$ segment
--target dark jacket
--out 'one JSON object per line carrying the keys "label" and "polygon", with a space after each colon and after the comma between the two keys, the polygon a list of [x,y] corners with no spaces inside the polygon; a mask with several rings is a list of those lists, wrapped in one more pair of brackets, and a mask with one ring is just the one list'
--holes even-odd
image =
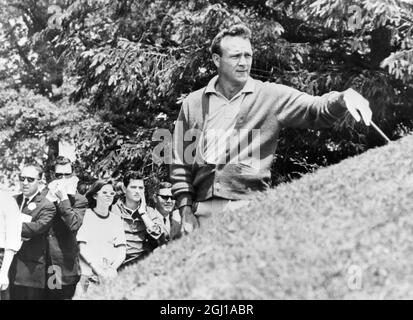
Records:
{"label": "dark jacket", "polygon": [[181,225],[181,220],[178,221],[178,220],[171,218],[170,223],[171,223],[170,236],[170,240],[172,240],[180,238],[182,235],[181,231],[182,223]]}
{"label": "dark jacket", "polygon": [[68,200],[54,203],[57,213],[53,221],[52,227],[50,228],[47,239],[48,245],[48,266],[59,266],[62,276],[62,284],[67,285],[76,284],[80,277],[79,254],[79,247],[76,238],[77,232],[82,224],[85,211],[88,206],[87,199],[82,195],[78,193],[77,194],[68,196]]}
{"label": "dark jacket", "polygon": [[[34,199],[23,208],[22,213],[32,216],[32,221],[28,223],[23,223],[22,228],[22,238],[25,240],[20,249],[15,256],[11,270],[11,284],[37,288],[44,288],[46,284],[46,254],[47,242],[46,238],[54,217],[56,213],[56,209],[53,203],[46,199],[47,189],[36,195]],[[24,196],[20,194],[14,197],[20,207]],[[28,207],[34,207],[31,211]]]}

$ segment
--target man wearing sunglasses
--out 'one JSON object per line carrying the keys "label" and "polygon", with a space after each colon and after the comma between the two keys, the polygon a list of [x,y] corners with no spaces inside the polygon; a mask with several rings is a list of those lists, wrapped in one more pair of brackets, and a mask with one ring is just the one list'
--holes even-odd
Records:
{"label": "man wearing sunglasses", "polygon": [[49,278],[54,277],[53,281],[49,281],[46,290],[46,299],[53,300],[63,300],[72,299],[76,289],[77,284],[80,278],[79,255],[79,247],[76,238],[77,232],[82,225],[83,219],[88,203],[87,199],[77,191],[77,185],[78,179],[73,173],[72,161],[62,156],[56,158],[54,169],[54,179],[49,185],[49,192],[48,196],[54,203],[57,213],[54,219],[47,238],[48,242],[47,263],[49,274]]}
{"label": "man wearing sunglasses", "polygon": [[45,298],[46,275],[47,273],[46,265],[47,235],[56,212],[55,206],[46,198],[47,190],[40,188],[43,171],[38,165],[26,165],[22,170],[20,174],[20,186],[22,193],[17,195],[15,198],[22,214],[21,217],[23,221],[22,228],[22,236],[23,242],[20,249],[16,254],[10,272],[10,297],[14,300],[40,300]]}
{"label": "man wearing sunglasses", "polygon": [[153,195],[153,200],[155,205],[154,212],[159,216],[163,223],[162,226],[164,229],[164,243],[169,241],[180,237],[181,233],[181,220],[180,215],[178,210],[174,210],[175,208],[175,199],[172,195],[172,184],[168,182],[161,182],[156,186],[155,191]]}
{"label": "man wearing sunglasses", "polygon": [[133,263],[143,258],[152,251],[163,234],[162,223],[158,216],[153,215],[153,211],[148,211],[146,203],[144,181],[143,177],[139,172],[129,171],[124,175],[123,182],[123,195],[112,208],[113,211],[122,217],[127,242],[126,257],[122,267]]}

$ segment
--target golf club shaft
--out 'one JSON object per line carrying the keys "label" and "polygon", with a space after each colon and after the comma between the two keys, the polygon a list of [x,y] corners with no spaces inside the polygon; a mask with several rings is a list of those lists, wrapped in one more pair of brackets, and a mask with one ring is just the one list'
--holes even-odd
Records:
{"label": "golf club shaft", "polygon": [[388,142],[392,142],[391,141],[382,131],[372,120],[371,123],[371,124],[374,129]]}

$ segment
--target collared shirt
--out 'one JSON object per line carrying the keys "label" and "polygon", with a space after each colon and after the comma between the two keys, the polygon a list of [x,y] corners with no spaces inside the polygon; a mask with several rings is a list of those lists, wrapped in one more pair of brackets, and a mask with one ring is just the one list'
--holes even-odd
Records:
{"label": "collared shirt", "polygon": [[221,93],[215,89],[218,80],[218,76],[214,76],[208,83],[205,93],[209,95],[209,105],[208,116],[206,120],[205,125],[196,154],[198,162],[203,162],[215,164],[225,163],[226,159],[226,150],[231,138],[234,133],[234,129],[241,105],[247,93],[254,92],[255,82],[250,76],[245,85],[234,97],[229,100]]}
{"label": "collared shirt", "polygon": [[139,208],[133,210],[125,206],[124,202],[122,200],[118,200],[118,202],[113,206],[112,210],[122,218],[126,239],[126,262],[150,251],[151,247],[148,243],[148,236],[156,240],[160,238],[162,234],[161,222],[158,218],[153,216],[149,210],[148,214],[154,223],[153,226],[147,227],[138,212]]}
{"label": "collared shirt", "polygon": [[18,251],[20,247],[21,243],[21,233],[22,225],[20,212],[16,202],[14,198],[10,195],[3,191],[0,191],[0,248],[13,250],[14,251]]}
{"label": "collared shirt", "polygon": [[170,215],[165,216],[159,212],[156,208],[150,208],[150,210],[153,210],[154,215],[158,216],[160,221],[162,221],[162,226],[166,241],[169,241],[180,236],[181,222],[181,218],[180,214],[178,210],[175,210],[169,214]]}
{"label": "collared shirt", "polygon": [[171,225],[170,217],[169,215],[165,216],[162,215],[162,220],[164,224],[166,233],[169,237],[170,234]]}
{"label": "collared shirt", "polygon": [[134,210],[128,207],[123,203],[125,202],[120,202],[119,205],[122,206],[121,217],[124,219],[130,220],[134,222],[135,222],[140,219],[139,211],[140,207],[139,207]]}
{"label": "collared shirt", "polygon": [[20,205],[20,211],[22,212],[23,209],[25,205],[27,205],[37,196],[40,191],[38,191],[34,193],[35,194],[30,197],[31,198],[26,198],[23,194],[23,198],[22,201]]}

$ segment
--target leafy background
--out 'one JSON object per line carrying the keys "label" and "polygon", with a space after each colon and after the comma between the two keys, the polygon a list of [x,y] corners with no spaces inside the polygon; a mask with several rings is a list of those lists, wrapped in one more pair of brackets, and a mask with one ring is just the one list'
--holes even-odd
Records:
{"label": "leafy background", "polygon": [[[118,176],[128,169],[141,170],[149,177],[167,178],[168,167],[153,160],[151,150],[158,142],[151,138],[157,128],[172,129],[183,99],[188,93],[205,85],[215,72],[208,50],[214,35],[222,28],[238,22],[246,23],[253,30],[254,61],[251,74],[258,79],[285,84],[315,95],[353,87],[369,99],[374,114],[373,119],[391,139],[395,140],[407,134],[413,127],[413,4],[406,0],[334,0],[241,1],[195,0],[184,1],[92,0],[20,1],[0,0],[0,156],[0,182],[12,185],[23,162],[35,160],[48,168],[58,153],[58,140],[74,141],[77,153],[76,172],[85,183],[99,176]],[[373,130],[346,118],[331,129],[318,131],[289,129],[282,130],[272,172],[273,185],[299,177],[303,174],[383,144],[382,138]]]}

